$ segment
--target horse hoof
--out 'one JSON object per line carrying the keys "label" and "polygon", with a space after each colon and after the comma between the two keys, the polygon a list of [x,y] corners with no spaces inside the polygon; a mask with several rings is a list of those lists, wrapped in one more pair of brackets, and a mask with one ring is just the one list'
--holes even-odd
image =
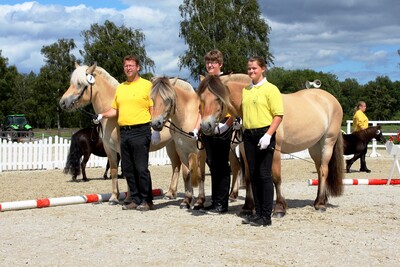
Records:
{"label": "horse hoof", "polygon": [[162,198],[165,200],[169,200],[176,199],[174,197],[167,195],[166,195]]}
{"label": "horse hoof", "polygon": [[350,169],[346,169],[346,173],[350,173],[352,171]]}
{"label": "horse hoof", "polygon": [[229,199],[230,202],[237,202],[237,198],[231,197]]}
{"label": "horse hoof", "polygon": [[82,182],[88,182],[90,180],[88,179],[82,179]]}
{"label": "horse hoof", "polygon": [[204,205],[194,205],[193,210],[199,210],[204,209]]}
{"label": "horse hoof", "polygon": [[274,212],[272,217],[275,218],[283,218],[286,214],[286,212],[282,212],[284,211],[280,212]]}
{"label": "horse hoof", "polygon": [[119,203],[119,201],[117,200],[110,200],[109,203],[109,205],[118,205]]}
{"label": "horse hoof", "polygon": [[182,203],[180,206],[180,209],[184,209],[189,210],[190,209],[190,205],[186,203]]}

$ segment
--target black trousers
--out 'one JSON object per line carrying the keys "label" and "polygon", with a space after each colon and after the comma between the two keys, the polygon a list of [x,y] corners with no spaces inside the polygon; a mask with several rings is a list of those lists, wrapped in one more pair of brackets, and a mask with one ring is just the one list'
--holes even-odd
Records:
{"label": "black trousers", "polygon": [[152,191],[152,184],[150,172],[148,168],[149,156],[149,150],[151,139],[151,130],[149,124],[145,124],[137,127],[128,128],[120,127],[121,147],[121,166],[123,170],[123,173],[126,178],[131,194],[131,198],[136,204],[140,204],[143,202],[150,202],[153,200]]}
{"label": "black trousers", "polygon": [[265,217],[270,218],[272,213],[274,194],[274,188],[272,176],[272,165],[274,149],[268,149],[271,148],[275,148],[276,140],[275,134],[272,135],[271,140],[270,147],[266,149],[260,150],[258,144],[260,139],[267,131],[268,127],[264,127],[264,128],[245,130],[243,134],[243,137],[245,152],[248,162],[252,188],[255,204],[256,214]]}
{"label": "black trousers", "polygon": [[202,136],[203,143],[206,150],[207,158],[207,162],[210,169],[211,175],[211,193],[212,205],[221,206],[224,208],[228,208],[229,197],[230,183],[230,174],[229,157],[232,133],[224,133],[221,137],[220,135],[208,136]]}

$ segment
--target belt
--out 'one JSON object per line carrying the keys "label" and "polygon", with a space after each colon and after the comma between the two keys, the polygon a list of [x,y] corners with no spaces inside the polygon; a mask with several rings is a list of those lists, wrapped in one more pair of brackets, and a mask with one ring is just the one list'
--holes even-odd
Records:
{"label": "belt", "polygon": [[135,129],[146,126],[150,126],[150,123],[145,123],[143,124],[130,125],[126,126],[120,126],[120,130],[124,130],[125,131]]}
{"label": "belt", "polygon": [[265,133],[268,129],[271,126],[267,126],[265,127],[257,128],[249,129],[245,129],[244,133],[245,132],[250,132],[252,134],[256,134]]}

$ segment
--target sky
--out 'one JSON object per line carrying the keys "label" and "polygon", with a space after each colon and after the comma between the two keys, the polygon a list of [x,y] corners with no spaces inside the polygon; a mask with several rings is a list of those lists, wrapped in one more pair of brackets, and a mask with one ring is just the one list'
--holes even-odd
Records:
{"label": "sky", "polygon": [[[264,19],[271,28],[270,39],[270,51],[274,57],[273,67],[281,67],[287,70],[308,69],[335,74],[341,82],[347,78],[355,79],[361,84],[373,81],[379,76],[387,76],[393,81],[400,81],[400,57],[397,51],[400,47],[400,5],[398,0],[367,1],[363,0],[338,0],[332,1],[310,0],[305,1],[295,0],[258,0]],[[72,52],[80,59],[79,50],[83,48],[83,39],[80,35],[83,30],[88,30],[91,24],[97,23],[103,25],[105,20],[110,20],[118,26],[122,25],[143,31],[146,39],[144,43],[147,54],[155,63],[155,75],[177,76],[191,80],[187,69],[179,69],[178,60],[188,47],[179,35],[179,22],[182,20],[178,8],[183,1],[171,0],[154,0],[150,1],[130,0],[88,0],[84,1],[72,0],[56,0],[18,1],[1,0],[0,5],[0,47],[2,57],[8,58],[9,65],[15,65],[20,73],[39,72],[44,63],[44,59],[40,51],[43,46],[53,44],[59,39],[74,39],[77,48]]]}

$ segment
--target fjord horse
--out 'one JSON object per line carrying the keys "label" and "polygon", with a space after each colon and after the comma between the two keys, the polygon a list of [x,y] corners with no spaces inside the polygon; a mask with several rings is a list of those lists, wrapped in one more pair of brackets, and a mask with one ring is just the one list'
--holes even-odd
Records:
{"label": "fjord horse", "polygon": [[[197,141],[190,133],[193,129],[197,128],[196,123],[199,116],[199,100],[197,95],[192,86],[187,82],[176,78],[172,79],[165,77],[156,77],[152,79],[152,86],[151,97],[154,103],[151,126],[153,130],[160,131],[164,129],[164,125],[168,127],[172,137],[172,141],[175,143],[176,151],[181,161],[184,166],[182,174],[185,185],[185,198],[181,204],[181,208],[190,208],[193,192],[191,178],[197,180],[199,184],[199,195],[193,209],[199,209],[204,207],[205,199],[204,183],[205,179],[205,160],[206,156],[204,150],[199,150],[197,146]],[[176,198],[176,192],[171,192],[170,196]],[[171,184],[177,183],[177,181],[171,180]],[[174,171],[179,173],[179,169],[174,169]],[[168,121],[170,125],[165,125]]]}
{"label": "fjord horse", "polygon": [[355,154],[351,159],[346,160],[346,172],[350,174],[352,164],[358,159],[360,159],[360,171],[370,172],[366,165],[365,157],[366,157],[368,143],[373,139],[375,139],[380,142],[384,144],[387,142],[383,135],[381,129],[380,125],[374,126],[358,131],[348,134],[343,134],[344,155],[348,155]]}
{"label": "fjord horse", "polygon": [[[341,106],[335,97],[323,90],[317,89],[305,89],[292,94],[282,94],[284,109],[284,116],[276,135],[276,144],[272,168],[274,185],[276,190],[276,201],[274,211],[274,217],[280,217],[286,214],[287,203],[281,192],[281,153],[292,153],[308,149],[313,160],[318,174],[318,189],[317,196],[314,202],[314,209],[325,212],[329,196],[340,196],[343,191],[343,149],[341,127],[343,112]],[[241,107],[242,91],[244,87],[250,84],[250,79],[246,74],[219,77],[213,76],[206,76],[201,82],[198,88],[198,94],[200,98],[203,111],[201,125],[201,129],[203,133],[211,135],[220,118],[228,112],[232,115],[241,115]],[[219,83],[214,79],[220,79],[224,84]],[[209,84],[218,85],[213,88]]]}
{"label": "fjord horse", "polygon": [[[60,100],[59,104],[62,109],[69,111],[73,111],[83,107],[91,103],[96,114],[104,112],[110,109],[119,82],[106,71],[95,64],[89,67],[76,64],[76,68],[72,74],[69,87]],[[112,192],[109,200],[109,204],[114,205],[119,203],[119,191],[117,175],[118,167],[117,155],[120,151],[119,129],[116,116],[115,118],[102,118],[101,123],[102,129],[101,134],[103,145],[110,163],[112,186]],[[171,142],[172,138],[167,128],[160,132],[161,140],[159,144],[150,146],[150,151],[154,151],[166,146],[167,152],[171,159],[172,167],[175,168],[175,164],[180,164],[175,148],[175,144]],[[128,198],[124,200],[129,202],[129,193]]]}

